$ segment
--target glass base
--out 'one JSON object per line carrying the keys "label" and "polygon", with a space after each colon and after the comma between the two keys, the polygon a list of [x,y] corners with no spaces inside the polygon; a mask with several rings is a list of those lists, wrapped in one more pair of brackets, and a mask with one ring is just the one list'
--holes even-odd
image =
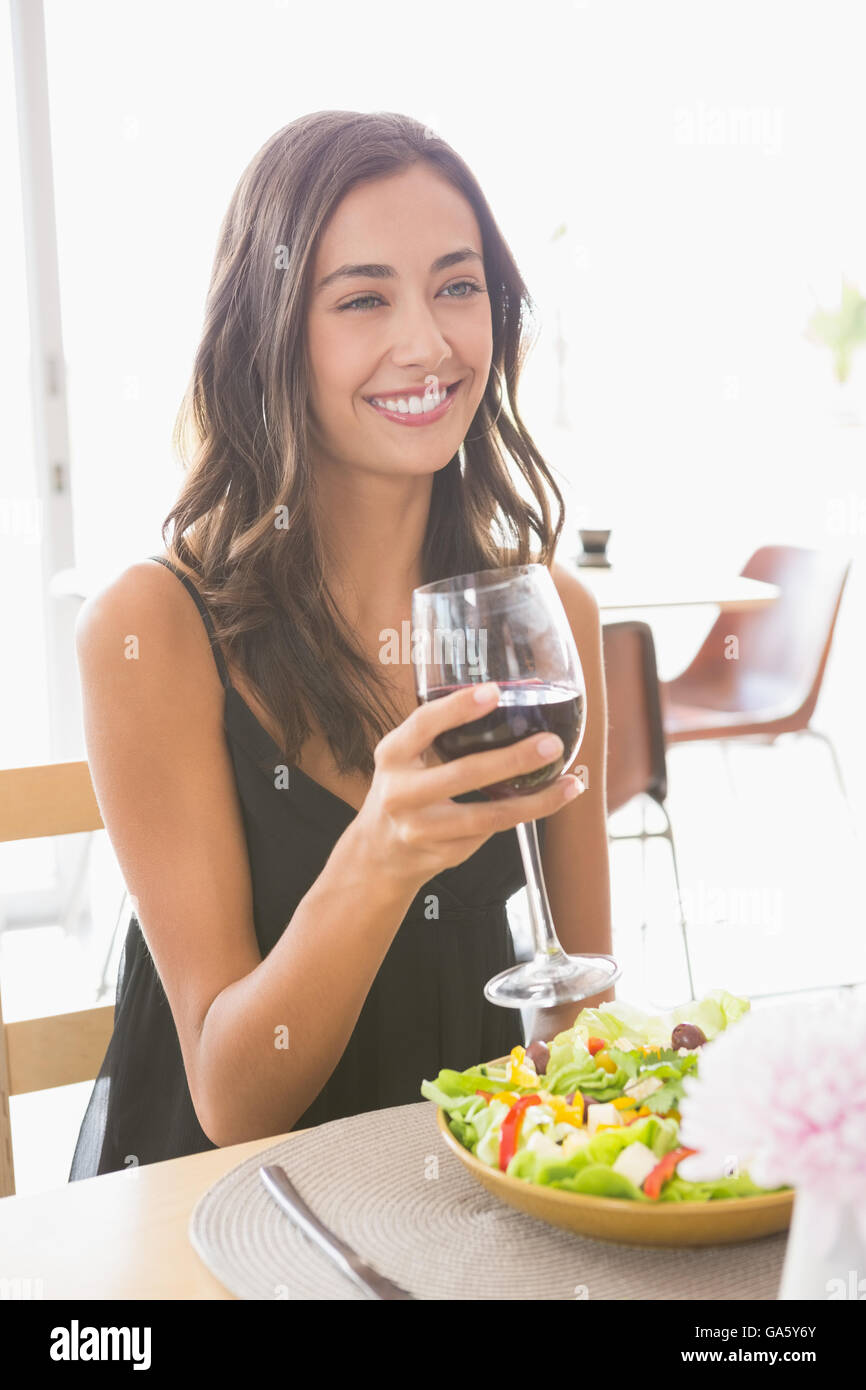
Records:
{"label": "glass base", "polygon": [[538,957],[502,972],[488,981],[484,989],[485,997],[497,1006],[517,1008],[527,1006],[546,1008],[577,1001],[605,991],[619,976],[622,970],[612,956],[601,954],[573,955],[558,953],[549,957]]}

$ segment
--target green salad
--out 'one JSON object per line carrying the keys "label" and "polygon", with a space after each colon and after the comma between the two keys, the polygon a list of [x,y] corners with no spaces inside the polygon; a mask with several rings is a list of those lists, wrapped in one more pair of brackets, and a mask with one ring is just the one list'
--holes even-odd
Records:
{"label": "green salad", "polygon": [[481,1161],[515,1178],[571,1192],[638,1201],[703,1201],[764,1193],[745,1173],[721,1174],[712,1181],[691,1182],[678,1175],[678,1164],[694,1152],[679,1143],[679,1107],[686,1078],[698,1071],[700,1049],[749,1010],[749,1001],[720,990],[656,1017],[619,1001],[599,1009],[583,1009],[571,1029],[557,1035],[550,1043],[536,1042],[527,1049],[515,1047],[504,1065],[479,1065],[462,1072],[443,1069],[435,1080],[422,1082],[421,1094],[445,1111],[452,1134]]}

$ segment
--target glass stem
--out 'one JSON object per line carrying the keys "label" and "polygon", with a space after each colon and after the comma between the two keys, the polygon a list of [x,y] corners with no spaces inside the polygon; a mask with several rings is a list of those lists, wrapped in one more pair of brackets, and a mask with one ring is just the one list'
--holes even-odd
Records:
{"label": "glass stem", "polygon": [[525,872],[527,892],[536,962],[549,961],[564,954],[555,932],[542,867],[535,820],[517,824],[516,828],[519,846]]}

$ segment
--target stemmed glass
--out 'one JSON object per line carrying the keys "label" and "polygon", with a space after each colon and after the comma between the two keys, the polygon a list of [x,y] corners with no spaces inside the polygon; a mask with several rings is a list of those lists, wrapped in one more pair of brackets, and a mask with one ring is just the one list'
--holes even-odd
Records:
{"label": "stemmed glass", "polygon": [[[490,713],[438,736],[433,746],[444,761],[504,747],[549,730],[562,739],[563,755],[544,767],[480,789],[489,800],[526,795],[547,786],[571,766],[580,748],[585,728],[586,694],[583,673],[570,625],[547,566],[535,563],[460,575],[416,588],[412,596],[412,655],[419,703],[440,698],[467,684],[495,681],[500,691],[499,703]],[[499,1006],[544,1008],[589,997],[608,988],[621,973],[612,956],[600,954],[570,955],[564,952],[556,935],[543,876],[535,821],[529,820],[515,826],[525,872],[534,943],[534,957],[493,977],[485,986],[485,997]]]}

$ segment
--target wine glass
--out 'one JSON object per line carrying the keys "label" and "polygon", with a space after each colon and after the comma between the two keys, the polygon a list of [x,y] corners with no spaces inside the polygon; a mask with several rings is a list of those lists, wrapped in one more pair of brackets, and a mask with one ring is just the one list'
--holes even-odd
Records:
{"label": "wine glass", "polygon": [[[547,786],[570,767],[578,752],[585,730],[586,696],[582,667],[570,626],[548,567],[535,563],[465,574],[415,588],[412,597],[412,655],[419,703],[440,698],[467,684],[494,681],[500,689],[499,703],[490,713],[436,736],[433,746],[444,761],[474,753],[507,747],[529,736],[550,730],[562,739],[563,754],[547,766],[480,788],[489,800],[526,795]],[[535,821],[526,821],[515,826],[525,872],[534,943],[534,958],[495,975],[483,990],[489,1001],[502,1006],[544,1008],[589,997],[609,987],[621,972],[612,956],[600,954],[570,955],[564,952],[556,935],[543,876]]]}

